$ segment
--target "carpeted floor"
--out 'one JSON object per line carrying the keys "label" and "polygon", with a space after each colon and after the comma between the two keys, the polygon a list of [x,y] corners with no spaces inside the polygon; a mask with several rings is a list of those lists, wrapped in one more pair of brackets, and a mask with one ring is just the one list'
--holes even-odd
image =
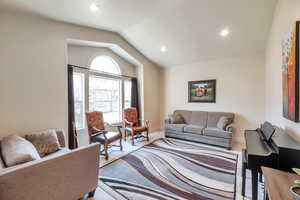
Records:
{"label": "carpeted floor", "polygon": [[237,169],[238,155],[232,152],[208,147],[204,145],[198,144],[172,139],[159,139],[101,168],[100,172],[101,176],[101,183],[100,187],[116,199],[120,200],[124,199],[137,200],[141,199],[150,200],[158,199],[165,200],[209,199],[220,200],[235,199]]}

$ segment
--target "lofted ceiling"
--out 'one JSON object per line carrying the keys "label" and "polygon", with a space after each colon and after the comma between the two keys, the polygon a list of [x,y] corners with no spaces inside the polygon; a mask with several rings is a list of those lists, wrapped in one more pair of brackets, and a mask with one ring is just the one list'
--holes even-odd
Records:
{"label": "lofted ceiling", "polygon": [[[141,52],[151,60],[165,67],[169,67],[206,60],[215,59],[221,59],[229,57],[250,55],[262,53],[265,48],[269,30],[271,26],[273,14],[277,0],[0,0],[0,7],[20,10],[48,17],[52,19],[102,29],[111,30],[119,33]],[[230,35],[226,38],[221,38],[219,34],[224,27],[230,29]],[[100,6],[99,12],[91,12],[90,7],[91,3],[96,1]],[[165,44],[167,52],[163,53],[159,49]]]}

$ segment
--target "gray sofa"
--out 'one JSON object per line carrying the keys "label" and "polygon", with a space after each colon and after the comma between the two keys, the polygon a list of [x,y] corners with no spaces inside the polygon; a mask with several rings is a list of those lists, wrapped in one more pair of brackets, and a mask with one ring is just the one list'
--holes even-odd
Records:
{"label": "gray sofa", "polygon": [[[180,110],[176,110],[173,115],[178,114],[183,117],[185,124],[172,124],[170,119],[165,120],[165,131],[166,137],[168,137],[187,140],[197,142],[219,146],[224,147],[230,150],[232,145],[232,140],[233,128],[232,124],[234,121],[234,114],[225,112],[216,112],[196,111]],[[223,130],[218,128],[217,127],[218,122],[221,117],[228,117],[230,120],[230,122]]]}
{"label": "gray sofa", "polygon": [[56,131],[56,132],[61,148],[60,150],[52,154],[46,156],[41,159],[14,166],[5,169],[5,165],[0,156],[0,199],[23,200],[73,200],[78,199],[88,193],[92,197],[98,184],[99,162],[99,154],[100,149],[99,144],[94,144],[81,148],[72,151],[65,148],[65,140],[63,131]]}

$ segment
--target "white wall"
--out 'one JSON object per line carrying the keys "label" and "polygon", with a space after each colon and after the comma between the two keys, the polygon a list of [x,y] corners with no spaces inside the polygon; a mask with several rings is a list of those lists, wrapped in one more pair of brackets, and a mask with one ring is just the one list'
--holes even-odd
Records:
{"label": "white wall", "polygon": [[48,128],[61,128],[67,131],[68,114],[67,113],[67,61],[67,39],[74,39],[117,44],[143,64],[143,69],[138,69],[138,75],[142,75],[144,97],[143,101],[145,118],[150,120],[152,130],[160,128],[160,120],[158,103],[160,98],[158,81],[160,73],[160,68],[147,59],[120,36],[115,33],[54,21],[37,17],[10,12],[6,12],[1,10],[0,15],[0,112],[0,137],[11,134],[23,134],[33,131]]}
{"label": "white wall", "polygon": [[284,118],[282,112],[283,108],[282,101],[282,73],[281,75],[282,58],[281,51],[282,53],[281,43],[293,26],[297,20],[300,20],[300,0],[279,0],[277,6],[274,16],[273,23],[270,33],[269,39],[266,52],[266,106],[266,119],[283,128],[288,132],[296,136],[300,137],[300,123],[295,123]]}
{"label": "white wall", "polygon": [[89,67],[90,64],[93,59],[98,56],[108,56],[112,58],[118,65],[121,71],[122,75],[132,76],[136,76],[136,66],[135,66],[113,52],[110,49],[106,48],[93,47],[85,46],[72,45],[68,45],[68,64],[70,64],[83,67]]}
{"label": "white wall", "polygon": [[[264,57],[263,56],[256,56],[236,58],[222,60],[201,62],[172,68],[166,69],[164,74],[165,82],[164,81],[165,86],[164,90],[165,94],[165,117],[176,109],[183,109],[205,111],[217,111],[232,112],[236,114],[235,125],[237,130],[235,135],[234,140],[239,142],[243,142],[243,134],[244,129],[256,128],[264,119],[264,83]],[[188,103],[188,81],[205,80],[210,79],[217,79],[216,98],[216,103]]]}

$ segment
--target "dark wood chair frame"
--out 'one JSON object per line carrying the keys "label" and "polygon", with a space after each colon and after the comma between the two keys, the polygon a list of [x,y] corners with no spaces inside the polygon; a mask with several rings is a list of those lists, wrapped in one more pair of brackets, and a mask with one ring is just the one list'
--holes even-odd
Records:
{"label": "dark wood chair frame", "polygon": [[[134,146],[134,140],[138,138],[146,138],[147,141],[149,141],[149,122],[150,121],[146,120],[139,119],[139,125],[137,127],[143,123],[145,124],[146,128],[146,130],[138,131],[136,131],[132,128],[135,127],[135,124],[124,119],[124,139],[126,142],[127,136],[128,131],[131,135],[132,146],[133,144]],[[146,132],[146,136],[141,133]]]}
{"label": "dark wood chair frame", "polygon": [[[107,126],[115,128],[117,128],[119,133],[120,138],[119,139],[119,145],[113,145],[109,144],[109,141],[106,135],[109,132],[106,130],[100,130],[94,127],[91,127],[92,129],[96,131],[96,133],[92,135],[90,135],[89,139],[89,143],[92,143],[92,137],[99,136],[99,135],[103,135],[105,140],[103,150],[100,149],[100,155],[104,155],[106,160],[108,160],[109,156],[108,155],[108,149],[112,147],[120,147],[120,150],[123,151],[122,138],[122,134],[121,130],[122,126],[120,125],[113,125],[105,122],[104,125]],[[113,140],[112,142],[114,142]],[[100,145],[102,145],[101,143]]]}

